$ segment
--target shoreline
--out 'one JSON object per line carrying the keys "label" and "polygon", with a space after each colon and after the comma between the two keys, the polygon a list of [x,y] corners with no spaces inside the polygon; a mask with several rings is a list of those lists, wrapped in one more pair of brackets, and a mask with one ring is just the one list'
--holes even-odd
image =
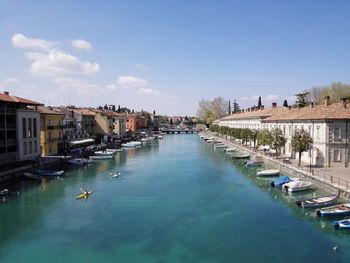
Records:
{"label": "shoreline", "polygon": [[314,173],[306,171],[287,163],[283,163],[283,160],[274,158],[266,155],[261,152],[253,150],[239,143],[233,141],[224,136],[220,136],[211,132],[203,132],[203,134],[208,137],[212,137],[219,140],[223,140],[227,145],[237,148],[241,151],[249,153],[253,158],[257,156],[261,157],[264,161],[264,163],[269,165],[273,167],[290,176],[295,177],[304,178],[311,182],[318,187],[330,192],[340,192],[340,197],[345,200],[350,200],[350,185],[346,184],[342,186],[340,179],[334,178],[333,176],[325,175],[324,173],[324,177],[316,175]]}

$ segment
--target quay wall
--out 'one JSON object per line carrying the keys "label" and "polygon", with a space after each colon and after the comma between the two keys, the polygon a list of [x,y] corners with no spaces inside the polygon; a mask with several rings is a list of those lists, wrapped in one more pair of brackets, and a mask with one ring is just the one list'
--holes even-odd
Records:
{"label": "quay wall", "polygon": [[333,193],[340,193],[341,199],[348,201],[350,200],[350,190],[348,185],[344,186],[336,183],[336,181],[330,181],[325,178],[320,177],[313,174],[313,172],[307,172],[291,165],[283,163],[279,160],[265,155],[255,151],[239,143],[235,142],[231,140],[225,136],[220,136],[207,133],[206,132],[206,136],[215,138],[219,140],[225,140],[227,144],[244,152],[250,153],[253,156],[258,156],[262,158],[267,166],[273,167],[277,169],[277,168],[283,173],[291,176],[292,177],[297,177],[312,182],[315,186],[325,190],[325,191]]}

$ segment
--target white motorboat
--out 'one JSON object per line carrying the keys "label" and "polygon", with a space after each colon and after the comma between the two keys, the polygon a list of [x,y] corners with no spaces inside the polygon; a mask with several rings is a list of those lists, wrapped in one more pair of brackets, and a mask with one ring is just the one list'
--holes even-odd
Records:
{"label": "white motorboat", "polygon": [[94,152],[95,155],[102,156],[109,156],[114,155],[114,152],[110,151],[98,151]]}
{"label": "white motorboat", "polygon": [[235,148],[230,147],[230,148],[225,149],[224,151],[227,153],[233,152],[238,150]]}
{"label": "white motorboat", "polygon": [[93,160],[104,160],[113,159],[114,157],[114,155],[96,155],[88,157]]}
{"label": "white motorboat", "polygon": [[310,189],[313,183],[306,181],[296,180],[298,181],[292,181],[283,185],[282,188],[284,191],[293,192],[301,191]]}
{"label": "white motorboat", "polygon": [[122,152],[125,150],[121,148],[118,149],[106,149],[107,152],[114,152],[112,153]]}
{"label": "white motorboat", "polygon": [[280,173],[280,171],[276,169],[268,169],[266,170],[262,170],[264,171],[257,172],[257,176],[263,177],[264,175],[265,177],[272,176],[278,176]]}
{"label": "white motorboat", "polygon": [[146,138],[142,138],[141,141],[144,142],[150,142],[155,140],[155,138],[153,137],[144,137]]}
{"label": "white motorboat", "polygon": [[219,144],[214,144],[215,149],[216,148],[220,148],[223,149],[228,147],[226,144],[222,143],[217,143]]}

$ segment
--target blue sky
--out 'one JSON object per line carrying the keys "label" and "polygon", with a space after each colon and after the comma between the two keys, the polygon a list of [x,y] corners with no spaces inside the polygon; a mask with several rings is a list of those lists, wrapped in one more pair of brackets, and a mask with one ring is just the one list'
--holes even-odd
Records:
{"label": "blue sky", "polygon": [[92,106],[114,104],[172,115],[195,115],[199,99],[210,99],[220,96],[230,100],[236,99],[243,108],[257,103],[257,96],[263,96],[263,104],[268,106],[274,101],[281,102],[299,92],[317,85],[327,85],[335,81],[350,83],[350,15],[350,1],[295,1],[145,1],[8,1],[0,0],[0,89],[15,95],[54,105],[74,104],[78,106]]}

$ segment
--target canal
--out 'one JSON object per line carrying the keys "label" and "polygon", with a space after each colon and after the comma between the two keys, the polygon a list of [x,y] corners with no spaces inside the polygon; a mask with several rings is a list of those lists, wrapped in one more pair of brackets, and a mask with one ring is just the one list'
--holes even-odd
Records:
{"label": "canal", "polygon": [[[164,139],[135,150],[129,150],[116,156],[114,160],[96,161],[88,167],[79,169],[70,169],[64,180],[47,181],[40,185],[32,182],[23,182],[20,187],[21,192],[20,196],[13,196],[5,203],[0,204],[0,262],[66,262],[121,262],[125,263],[172,262],[350,262],[350,232],[336,231],[331,227],[331,220],[319,220],[311,210],[297,209],[294,203],[297,198],[312,196],[323,192],[319,190],[296,195],[290,195],[269,187],[270,180],[255,178],[256,170],[244,168],[241,162],[233,162],[227,159],[222,151],[214,151],[212,147],[193,134],[180,134],[178,135],[165,135]],[[75,200],[75,196],[80,193],[80,187],[95,191],[88,200]],[[111,177],[117,170],[122,174],[117,180]],[[334,246],[340,247],[337,253],[333,251]]]}

